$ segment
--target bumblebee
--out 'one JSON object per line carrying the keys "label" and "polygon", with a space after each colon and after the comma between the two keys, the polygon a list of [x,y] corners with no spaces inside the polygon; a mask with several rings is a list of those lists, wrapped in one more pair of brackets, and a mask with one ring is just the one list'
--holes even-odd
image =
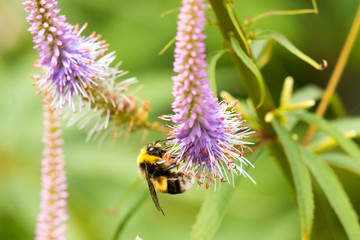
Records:
{"label": "bumblebee", "polygon": [[163,148],[162,149],[161,145],[157,142],[149,144],[142,149],[138,157],[137,162],[140,177],[147,180],[148,185],[151,197],[157,209],[165,215],[163,211],[160,206],[156,193],[155,189],[162,193],[177,194],[182,193],[191,188],[194,182],[194,175],[190,172],[185,174],[185,173],[175,169],[177,166],[175,162],[171,162],[168,152]]}

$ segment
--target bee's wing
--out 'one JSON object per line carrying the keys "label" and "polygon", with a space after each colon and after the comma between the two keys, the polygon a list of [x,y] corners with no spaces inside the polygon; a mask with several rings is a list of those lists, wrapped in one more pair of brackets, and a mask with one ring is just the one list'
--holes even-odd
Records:
{"label": "bee's wing", "polygon": [[167,171],[176,167],[177,167],[177,164],[175,163],[171,163],[171,164],[165,160],[161,160],[161,161],[156,162],[156,166],[158,167],[163,171]]}
{"label": "bee's wing", "polygon": [[150,194],[155,205],[158,210],[161,211],[164,216],[166,215],[164,213],[160,206],[155,189],[153,184],[150,179],[149,173],[147,167],[147,165],[145,165],[145,170],[146,180],[147,180],[150,193]]}

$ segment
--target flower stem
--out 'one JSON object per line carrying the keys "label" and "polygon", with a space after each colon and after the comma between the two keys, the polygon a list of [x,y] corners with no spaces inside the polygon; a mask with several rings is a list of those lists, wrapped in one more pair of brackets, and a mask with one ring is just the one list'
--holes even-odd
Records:
{"label": "flower stem", "polygon": [[[357,11],[357,12],[350,30],[346,40],[335,67],[331,76],[327,87],[316,111],[316,116],[322,117],[324,114],[329,103],[330,99],[333,95],[336,88],[339,82],[345,66],[350,54],[357,36],[360,26],[360,4]],[[310,125],[310,126],[304,138],[302,143],[304,146],[308,144],[312,138],[315,132],[316,128],[314,125]]]}
{"label": "flower stem", "polygon": [[[259,122],[264,132],[269,135],[273,135],[274,131],[270,124],[265,122],[265,114],[275,108],[272,98],[267,87],[265,82],[263,88],[266,89],[262,92],[260,91],[259,82],[254,74],[236,54],[233,52],[234,61],[247,92],[253,103],[257,104],[263,102],[256,111],[258,116]],[[217,18],[219,27],[222,33],[225,40],[229,45],[229,48],[231,48],[230,43],[230,38],[236,39],[242,51],[246,53],[251,60],[252,56],[247,41],[245,34],[229,2],[225,0],[220,1],[218,0],[209,0],[213,10]],[[265,97],[261,95],[265,93]]]}

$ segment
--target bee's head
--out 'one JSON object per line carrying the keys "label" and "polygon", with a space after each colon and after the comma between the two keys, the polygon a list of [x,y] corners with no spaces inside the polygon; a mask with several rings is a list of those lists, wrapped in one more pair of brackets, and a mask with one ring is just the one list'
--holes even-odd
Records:
{"label": "bee's head", "polygon": [[147,154],[159,157],[161,158],[166,152],[166,150],[162,148],[160,144],[156,143],[154,144],[148,144],[146,152],[147,152]]}

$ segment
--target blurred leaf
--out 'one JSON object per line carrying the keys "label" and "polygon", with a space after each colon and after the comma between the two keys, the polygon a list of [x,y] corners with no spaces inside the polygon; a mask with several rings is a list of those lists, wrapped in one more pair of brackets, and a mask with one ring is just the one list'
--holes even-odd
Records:
{"label": "blurred leaf", "polygon": [[[280,97],[280,108],[285,108],[291,104],[291,98],[293,90],[294,79],[291,77],[289,76],[285,78],[283,86]],[[280,121],[283,125],[287,127],[289,125],[288,120],[288,116],[285,114],[279,116],[280,120]]]}
{"label": "blurred leaf", "polygon": [[285,79],[281,93],[280,100],[280,107],[285,107],[289,105],[290,105],[291,101],[291,96],[292,96],[294,80],[292,77],[289,76],[285,78]]}
{"label": "blurred leaf", "polygon": [[209,79],[210,85],[213,91],[215,97],[217,98],[217,94],[216,79],[216,73],[215,75],[216,66],[217,62],[224,53],[228,51],[226,50],[220,50],[212,57],[208,67]]}
{"label": "blurred leaf", "polygon": [[338,94],[333,94],[330,100],[329,105],[330,109],[332,110],[335,117],[341,117],[345,116],[345,109],[340,98]]}
{"label": "blurred leaf", "polygon": [[360,130],[360,117],[349,117],[347,118],[337,119],[330,122],[336,127],[336,128],[342,132],[353,131],[355,131],[359,136]]}
{"label": "blurred leaf", "polygon": [[127,223],[131,218],[131,217],[142,204],[145,200],[149,198],[149,193],[147,188],[142,194],[136,194],[136,196],[132,204],[129,206],[125,208],[126,207],[123,207],[121,212],[122,214],[122,216],[115,233],[113,239],[115,240],[119,238],[123,230]]}
{"label": "blurred leaf", "polygon": [[321,130],[325,132],[327,134],[335,139],[339,145],[345,151],[355,160],[359,167],[360,165],[360,150],[358,146],[352,141],[343,136],[342,132],[341,132],[329,122],[321,118],[320,118],[313,114],[305,112],[304,112],[300,114],[298,113],[293,113],[295,116],[304,121],[310,124],[313,124]]}
{"label": "blurred leaf", "polygon": [[[317,100],[321,99],[322,96],[324,91],[319,87],[315,85],[310,84],[295,91],[294,92],[292,96],[291,102],[295,103],[298,102],[302,102],[308,100]],[[335,116],[339,117],[344,116],[345,112],[344,113],[344,108],[337,94],[334,94],[331,99],[330,102],[330,107],[333,111]],[[289,118],[289,125],[291,129],[292,129],[294,125],[298,122],[297,118],[293,117]],[[304,110],[297,111],[299,112],[301,111],[303,112]]]}
{"label": "blurred leaf", "polygon": [[302,151],[305,160],[313,175],[321,187],[343,226],[350,240],[356,240],[360,239],[360,227],[358,221],[358,217],[355,212],[347,195],[337,177],[331,168],[324,162],[315,155],[304,149]]}
{"label": "blurred leaf", "polygon": [[[296,90],[293,93],[290,102],[293,103],[303,102],[309,100],[317,100],[321,98],[323,90],[319,87],[311,84]],[[295,117],[291,115],[288,115],[288,120],[287,125],[289,129],[293,129],[296,124],[297,124],[299,120]],[[307,111],[303,109],[301,109],[296,111],[301,112]]]}
{"label": "blurred leaf", "polygon": [[321,88],[315,85],[310,84],[295,91],[294,92],[292,96],[291,102],[302,102],[308,100],[317,100],[321,98],[323,91]]}
{"label": "blurred leaf", "polygon": [[142,181],[143,180],[139,177],[137,177],[126,189],[121,195],[118,201],[114,207],[111,210],[115,212],[115,214],[118,210],[118,209],[122,208],[125,203],[126,202],[128,201],[130,197],[134,194],[135,191],[139,191],[138,190],[137,188]]}
{"label": "blurred leaf", "polygon": [[258,39],[260,40],[255,40],[251,41],[251,43],[250,47],[253,57],[254,61],[257,62],[261,57],[265,50],[267,45],[268,45],[269,41],[268,39]]}
{"label": "blurred leaf", "polygon": [[273,51],[273,45],[274,47],[273,41],[270,41],[266,39],[262,39],[260,40],[256,40],[252,41],[251,46],[250,45],[252,54],[253,52],[254,59],[258,68],[261,69],[268,63],[271,58]]}
{"label": "blurred leaf", "polygon": [[256,65],[249,57],[241,48],[238,44],[235,38],[231,37],[233,38],[230,38],[232,48],[235,53],[249,70],[254,74],[258,83],[261,97],[259,104],[258,102],[256,108],[260,107],[263,103],[265,98],[266,91],[265,88],[265,84],[261,74],[259,70]]}
{"label": "blurred leaf", "polygon": [[[232,195],[235,191],[235,189],[229,186],[221,188],[221,191],[215,192],[209,192],[201,207],[200,211],[197,216],[196,222],[193,224],[192,229],[190,233],[189,240],[207,240],[212,238],[216,232],[220,225],[226,213],[227,207]],[[247,158],[253,162],[262,158],[268,158],[267,153],[269,153],[262,148],[257,151],[253,154]],[[246,171],[251,167],[248,165],[242,167]],[[240,179],[241,181],[244,177],[242,175]]]}
{"label": "blurred leaf", "polygon": [[256,32],[255,39],[272,39],[277,42],[284,47],[289,51],[299,58],[306,62],[315,68],[319,70],[323,70],[324,68],[323,64],[319,64],[308,56],[302,52],[291,43],[286,37],[279,33],[275,31],[271,30],[257,30]]}
{"label": "blurred leaf", "polygon": [[336,166],[352,172],[356,174],[360,175],[360,167],[347,155],[340,153],[326,153],[319,155],[320,157],[330,164],[334,166]]}
{"label": "blurred leaf", "polygon": [[293,140],[289,132],[275,119],[272,124],[280,140],[281,145],[282,145],[286,155],[293,175],[296,192],[297,201],[298,203],[302,235],[302,239],[310,239],[310,236],[313,223],[314,213],[314,201],[311,182],[310,176],[305,164],[302,158],[299,144]]}
{"label": "blurred leaf", "polygon": [[[310,144],[308,145],[311,150],[316,154],[318,154],[330,149],[336,146],[338,146],[338,142],[333,138],[329,136],[326,136],[316,141],[314,141]],[[351,138],[355,138],[357,135],[356,131],[350,130],[352,131],[343,132],[343,136],[346,138],[350,139]]]}
{"label": "blurred leaf", "polygon": [[246,19],[244,23],[246,25],[248,25],[257,21],[264,18],[271,16],[277,16],[296,15],[313,13],[317,14],[318,12],[314,5],[314,9],[307,9],[289,10],[282,10],[268,11],[261,14],[257,16]]}

